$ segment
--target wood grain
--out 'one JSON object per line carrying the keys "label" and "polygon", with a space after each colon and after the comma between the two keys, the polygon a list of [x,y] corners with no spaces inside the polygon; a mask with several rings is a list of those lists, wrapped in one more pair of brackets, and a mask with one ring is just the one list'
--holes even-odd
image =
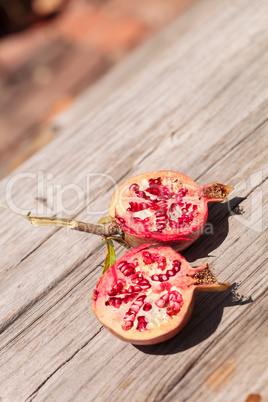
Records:
{"label": "wood grain", "polygon": [[[201,18],[192,19],[195,7],[182,17],[188,28],[147,64],[145,68],[126,82],[123,86],[75,121],[76,111],[72,114],[70,126],[63,124],[62,134],[0,184],[1,202],[9,201],[12,179],[20,178],[12,187],[12,199],[17,208],[33,211],[43,205],[46,214],[62,215],[61,202],[52,194],[39,194],[34,176],[26,178],[24,174],[54,175],[46,183],[52,186],[76,184],[84,194],[78,202],[66,191],[64,205],[70,212],[68,217],[95,222],[106,212],[114,187],[111,180],[100,178],[99,173],[109,175],[118,184],[127,178],[145,171],[164,169],[182,171],[201,184],[218,180],[235,187],[229,204],[211,205],[208,218],[214,233],[205,234],[183,254],[195,266],[205,261],[211,262],[220,281],[228,280],[234,284],[231,290],[220,294],[201,294],[196,300],[194,313],[188,325],[178,336],[166,343],[149,347],[136,347],[116,339],[102,327],[92,314],[90,307],[91,293],[100,275],[105,255],[105,246],[98,237],[55,228],[33,228],[24,219],[1,210],[0,333],[0,396],[3,401],[86,401],[100,400],[167,401],[245,401],[250,394],[260,395],[263,401],[268,398],[267,375],[267,282],[265,276],[267,269],[267,185],[268,91],[264,84],[267,80],[267,9],[264,1],[217,1],[202,1],[197,5]],[[88,189],[87,174],[97,174]],[[122,255],[124,250],[118,246],[117,255]]]}

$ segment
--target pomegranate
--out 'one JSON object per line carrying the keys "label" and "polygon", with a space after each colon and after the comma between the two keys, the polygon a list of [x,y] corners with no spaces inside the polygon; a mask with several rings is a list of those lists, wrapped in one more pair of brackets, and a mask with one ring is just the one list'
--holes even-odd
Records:
{"label": "pomegranate", "polygon": [[156,171],[139,175],[128,180],[122,184],[113,195],[109,209],[110,216],[103,219],[97,224],[81,222],[74,219],[57,218],[30,216],[30,212],[24,217],[35,226],[64,226],[74,230],[92,233],[107,237],[111,237],[115,240],[133,247],[148,243],[171,246],[178,251],[185,249],[198,239],[204,231],[208,213],[207,203],[212,202],[221,202],[227,199],[227,195],[232,191],[232,187],[215,182],[201,187],[184,174],[170,171]]}
{"label": "pomegranate", "polygon": [[114,194],[112,198],[109,210],[109,214],[122,229],[124,233],[125,241],[133,247],[148,243],[170,245],[178,251],[185,249],[198,239],[204,230],[207,219],[208,211],[207,204],[210,202],[222,202],[232,190],[232,188],[215,182],[201,187],[185,175],[177,172],[169,171],[155,171],[136,176],[128,180],[121,185]]}
{"label": "pomegranate", "polygon": [[93,293],[93,299],[92,308],[99,321],[114,334],[124,341],[139,345],[156,344],[175,336],[185,325],[189,320],[193,306],[194,294],[198,291],[222,291],[230,287],[228,283],[219,283],[210,271],[206,263],[197,268],[192,268],[182,256],[169,247],[154,247],[150,245],[142,245],[129,251],[116,263],[110,267],[100,279]]}

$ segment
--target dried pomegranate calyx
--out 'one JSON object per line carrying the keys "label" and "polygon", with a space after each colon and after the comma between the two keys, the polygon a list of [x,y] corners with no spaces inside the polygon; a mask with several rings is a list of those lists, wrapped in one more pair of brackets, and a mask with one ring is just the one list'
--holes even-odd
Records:
{"label": "dried pomegranate calyx", "polygon": [[182,256],[169,247],[153,247],[149,245],[143,245],[127,252],[117,263],[110,267],[100,279],[94,292],[92,308],[100,322],[121,339],[136,344],[151,344],[158,343],[170,338],[180,331],[189,319],[193,305],[194,294],[198,291],[221,291],[226,289],[231,285],[218,283],[215,277],[210,271],[206,263],[197,268],[192,268]]}

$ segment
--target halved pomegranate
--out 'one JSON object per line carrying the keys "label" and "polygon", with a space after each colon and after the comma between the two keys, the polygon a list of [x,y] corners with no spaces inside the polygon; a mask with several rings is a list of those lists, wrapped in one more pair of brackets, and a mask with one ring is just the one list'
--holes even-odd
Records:
{"label": "halved pomegranate", "polygon": [[100,279],[93,294],[92,308],[100,322],[114,334],[123,340],[137,345],[156,344],[175,336],[185,325],[190,317],[193,306],[194,294],[198,291],[208,291],[213,292],[226,290],[230,285],[226,283],[219,283],[210,271],[206,263],[197,268],[192,268],[182,256],[169,247],[153,247],[149,245],[143,245],[129,251],[116,263],[110,267]]}
{"label": "halved pomegranate", "polygon": [[207,219],[208,211],[207,204],[210,202],[222,202],[232,190],[232,187],[226,186],[219,183],[214,183],[207,185],[201,187],[185,175],[177,172],[169,171],[156,171],[139,175],[132,178],[121,184],[113,196],[109,209],[110,216],[115,219],[118,226],[122,228],[127,243],[134,247],[147,243],[158,243],[172,246],[178,251],[185,249],[200,237],[204,230]]}

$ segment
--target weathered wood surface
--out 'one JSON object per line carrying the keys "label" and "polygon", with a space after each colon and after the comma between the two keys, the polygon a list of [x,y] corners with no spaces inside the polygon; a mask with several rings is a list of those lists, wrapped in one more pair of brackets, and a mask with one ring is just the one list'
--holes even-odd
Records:
{"label": "weathered wood surface", "polygon": [[[236,284],[232,290],[219,294],[202,294],[196,301],[194,314],[186,328],[175,338],[166,343],[149,347],[137,347],[122,342],[103,329],[90,310],[90,296],[101,272],[106,249],[99,238],[56,228],[33,228],[24,219],[1,210],[1,246],[0,315],[1,323],[0,396],[3,401],[106,401],[130,400],[137,401],[169,400],[184,401],[248,401],[268,399],[267,363],[267,303],[265,299],[267,287],[266,271],[267,177],[268,100],[267,81],[267,6],[265,1],[227,0],[218,2],[204,1],[197,6],[201,16],[192,23],[191,12],[182,18],[190,20],[184,31],[164,52],[154,56],[150,64],[100,105],[64,130],[60,136],[1,183],[1,202],[10,202],[10,191],[15,206],[25,210],[44,209],[45,214],[63,213],[60,198],[55,196],[56,186],[76,185],[81,187],[79,202],[73,198],[73,192],[65,190],[64,207],[79,220],[95,221],[106,212],[113,189],[112,182],[97,175],[108,174],[118,183],[135,174],[150,170],[167,169],[184,172],[201,184],[218,180],[235,187],[229,204],[214,205],[210,209],[209,222],[213,224],[214,235],[205,235],[183,254],[194,266],[205,261],[212,263],[219,279]],[[45,176],[49,192],[44,195],[37,187],[36,171]],[[97,174],[88,189],[87,174]],[[125,251],[119,248],[118,256]]]}

